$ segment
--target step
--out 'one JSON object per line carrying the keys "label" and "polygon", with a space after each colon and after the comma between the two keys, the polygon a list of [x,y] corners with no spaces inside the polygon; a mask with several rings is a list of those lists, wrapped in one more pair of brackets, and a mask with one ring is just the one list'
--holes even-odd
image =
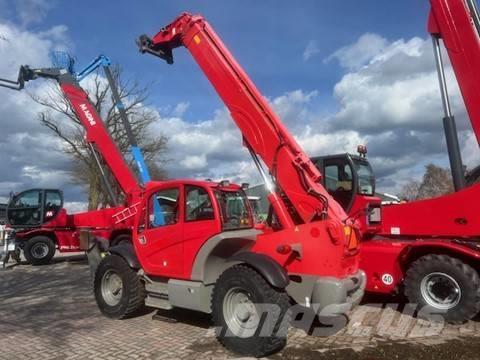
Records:
{"label": "step", "polygon": [[166,295],[159,294],[149,293],[146,298],[145,301],[145,305],[149,307],[157,308],[166,310],[170,310],[174,308],[173,307],[168,300],[168,297],[165,298]]}
{"label": "step", "polygon": [[164,282],[152,281],[154,282],[148,282],[145,284],[145,288],[148,293],[153,293],[167,295],[167,299],[168,297],[168,283]]}

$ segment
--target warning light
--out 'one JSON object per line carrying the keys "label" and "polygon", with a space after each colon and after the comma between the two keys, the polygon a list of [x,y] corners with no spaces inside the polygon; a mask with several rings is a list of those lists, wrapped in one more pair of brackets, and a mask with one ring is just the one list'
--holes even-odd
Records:
{"label": "warning light", "polygon": [[360,155],[362,157],[366,157],[367,151],[367,149],[366,145],[361,144],[357,146],[357,151]]}
{"label": "warning light", "polygon": [[348,241],[348,250],[355,250],[357,249],[359,244],[358,240],[357,233],[353,228],[349,226],[345,226],[344,229],[344,231]]}

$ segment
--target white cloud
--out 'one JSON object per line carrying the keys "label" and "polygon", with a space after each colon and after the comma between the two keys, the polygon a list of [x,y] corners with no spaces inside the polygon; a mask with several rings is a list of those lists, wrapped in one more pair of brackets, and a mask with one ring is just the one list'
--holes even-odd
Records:
{"label": "white cloud", "polygon": [[320,52],[320,50],[316,41],[312,40],[310,40],[307,44],[307,45],[303,53],[303,60],[305,61],[307,61],[311,58],[316,55]]}
{"label": "white cloud", "polygon": [[189,108],[190,107],[190,103],[188,102],[181,102],[177,104],[174,109],[172,115],[176,117],[182,117]]}
{"label": "white cloud", "polygon": [[88,210],[88,204],[85,202],[75,202],[68,201],[64,202],[64,208],[66,209],[68,213],[73,214],[81,212],[84,212]]}
{"label": "white cloud", "polygon": [[[281,119],[310,156],[354,152],[358,143],[367,143],[372,164],[377,174],[380,188],[394,193],[402,183],[421,175],[423,164],[433,159],[446,165],[446,152],[441,121],[442,111],[430,41],[417,38],[390,42],[376,34],[364,34],[356,43],[338,50],[329,58],[338,60],[346,71],[333,90],[333,94],[338,103],[338,109],[329,115],[318,115],[321,100],[317,91],[292,90],[268,100]],[[152,133],[162,133],[169,138],[169,153],[167,157],[173,159],[165,165],[171,177],[211,178],[216,180],[227,179],[238,182],[258,183],[260,179],[247,151],[242,146],[242,137],[226,109],[218,109],[210,119],[198,119],[194,122],[183,119],[190,106],[187,101],[159,109],[159,119],[152,127]],[[35,184],[71,189],[66,171],[70,162],[58,150],[58,144],[38,122],[35,115],[43,108],[31,101],[26,93],[18,93],[0,89],[3,98],[0,107],[4,137],[0,139],[0,154],[4,166],[12,170],[0,176],[0,195],[5,196],[11,190],[22,190]],[[37,34],[10,25],[0,24],[0,34],[18,41],[0,41],[0,74],[15,77],[19,65],[25,63],[41,66],[48,64],[48,51],[59,46],[69,46],[66,27],[59,27]],[[459,92],[455,86],[449,86],[467,163],[473,165],[478,157],[478,145],[471,135]],[[45,91],[47,85],[41,82],[29,84],[30,91]],[[70,209],[80,209],[83,205],[66,195]],[[447,75],[451,85],[455,76],[447,65]],[[84,86],[89,88],[88,79]]]}
{"label": "white cloud", "polygon": [[381,52],[384,51],[388,44],[388,41],[382,37],[376,34],[366,33],[359,38],[354,44],[340,48],[327,58],[325,61],[329,61],[336,58],[342,66],[351,70],[357,70],[368,63]]}
{"label": "white cloud", "polygon": [[205,153],[201,155],[197,156],[198,155],[194,155],[188,156],[179,163],[184,167],[184,168],[192,170],[198,170],[203,168],[207,166],[208,164]]}
{"label": "white cloud", "polygon": [[469,132],[463,144],[462,152],[464,155],[464,162],[470,169],[477,165],[479,165],[480,153],[479,145],[478,141],[473,132]]}
{"label": "white cloud", "polygon": [[[369,157],[376,173],[380,190],[396,193],[404,182],[422,176],[424,165],[432,161],[447,167],[448,162],[442,124],[443,115],[430,39],[415,38],[390,42],[376,34],[364,34],[356,43],[335,52],[329,59],[337,59],[346,71],[334,88],[333,93],[339,108],[328,116],[318,115],[319,101],[317,91],[307,92],[300,90],[289,91],[275,98],[268,99],[277,114],[309,155],[314,156],[348,152],[354,152],[358,144],[366,143],[369,148]],[[168,166],[171,176],[210,178],[219,179],[228,177],[237,182],[245,181],[253,184],[259,181],[254,167],[246,151],[241,150],[241,135],[225,109],[216,112],[213,119],[191,123],[179,117],[161,117],[158,126],[170,138],[169,145],[174,159]],[[478,158],[478,145],[472,136],[460,94],[451,68],[447,61],[446,69],[453,108],[456,114],[466,162],[472,165]]]}
{"label": "white cloud", "polygon": [[23,26],[39,23],[44,20],[47,15],[49,11],[53,6],[53,0],[15,0],[15,7],[17,16]]}
{"label": "white cloud", "polygon": [[[16,92],[0,87],[0,94],[2,98],[0,105],[0,112],[2,116],[2,135],[0,139],[0,196],[6,196],[11,191],[20,191],[33,187],[39,187],[62,188],[66,190],[66,197],[79,197],[80,189],[72,186],[67,172],[71,165],[70,159],[61,153],[59,141],[50,135],[46,128],[42,127],[38,119],[38,113],[46,109],[33,101],[28,94],[44,94],[57,84],[44,80],[40,80],[27,83],[27,91]],[[13,79],[17,77],[20,65],[28,64],[34,67],[44,67],[49,65],[49,52],[60,47],[67,48],[69,44],[66,26],[57,26],[43,32],[37,33],[21,29],[15,25],[0,23],[0,32],[4,37],[15,41],[0,41],[0,76]]]}

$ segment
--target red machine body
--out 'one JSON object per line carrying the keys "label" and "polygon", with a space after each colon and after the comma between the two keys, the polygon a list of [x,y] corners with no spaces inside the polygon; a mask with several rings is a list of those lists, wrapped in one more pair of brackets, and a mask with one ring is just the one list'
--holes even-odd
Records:
{"label": "red machine body", "polygon": [[[258,236],[250,251],[266,254],[287,269],[288,273],[298,273],[343,278],[356,273],[358,269],[356,235],[346,237],[344,228],[347,216],[343,209],[328,193],[320,183],[322,175],[286,129],[260,93],[208,23],[200,16],[194,16],[184,13],[173,22],[164,28],[148,42],[145,52],[156,52],[169,63],[173,62],[172,49],[182,46],[187,48],[230,111],[232,117],[242,133],[245,145],[254,157],[258,155],[269,170],[277,186],[268,196],[282,229],[277,231],[268,230]],[[184,259],[192,259],[211,236],[221,232],[220,223],[213,223],[210,228],[205,229],[204,236],[199,235],[198,240],[194,246],[190,246],[188,241],[181,245],[184,250]],[[162,269],[149,268],[147,258],[150,253],[157,253],[160,249],[154,248],[146,252],[142,247],[142,241],[134,241],[135,246],[140,262],[147,273],[158,275],[165,274]],[[303,257],[295,259],[292,253],[282,254],[277,251],[278,246],[291,246],[298,245]],[[173,252],[177,262],[179,252]],[[139,236],[149,236],[148,232]],[[184,228],[188,229],[188,224],[184,224]],[[151,234],[156,238],[162,236]]]}
{"label": "red machine body", "polygon": [[[465,205],[480,200],[480,184],[473,184],[467,188],[448,195],[437,198],[390,206],[385,206],[382,210],[383,236],[395,235],[419,237],[443,237],[452,238],[465,237],[478,238],[480,234],[480,221],[474,207]],[[480,104],[478,100],[480,92],[480,84],[478,74],[480,67],[480,41],[478,31],[475,27],[473,15],[463,0],[431,0],[431,10],[428,23],[428,30],[432,35],[442,39],[454,70],[465,104],[475,136],[480,142]]]}
{"label": "red machine body", "polygon": [[[473,181],[467,186],[451,194],[435,198],[398,204],[384,205],[382,209],[382,228],[375,240],[363,241],[361,251],[361,266],[367,273],[367,291],[389,293],[397,291],[404,281],[408,270],[417,259],[430,254],[444,254],[480,269],[479,263],[480,239],[480,221],[474,204],[480,200],[480,183]],[[427,27],[433,38],[442,39],[445,46],[457,79],[477,141],[480,138],[480,105],[478,98],[480,91],[478,72],[480,65],[480,38],[478,16],[474,3],[461,0],[430,0],[431,10]]]}
{"label": "red machine body", "polygon": [[[143,191],[135,176],[124,160],[122,155],[106,129],[101,118],[89,100],[88,95],[80,86],[72,75],[59,73],[54,76],[50,76],[54,69],[45,69],[44,73],[40,70],[41,75],[32,75],[32,79],[36,76],[44,76],[57,80],[62,91],[84,127],[86,132],[86,140],[90,145],[92,150],[101,154],[104,161],[111,171],[125,197],[124,204],[109,208],[73,214],[67,214],[65,209],[60,209],[50,221],[47,217],[39,226],[16,226],[15,237],[17,242],[24,251],[28,241],[40,237],[45,237],[51,240],[57,249],[61,252],[70,252],[81,251],[79,238],[81,229],[89,229],[95,236],[107,240],[113,244],[121,240],[125,240],[125,236],[131,237],[131,232],[133,220],[133,216],[136,212],[135,204],[131,200],[135,193]],[[43,259],[36,259],[35,261],[43,262]]]}
{"label": "red machine body", "polygon": [[54,241],[57,248],[60,252],[77,252],[81,251],[80,244],[80,230],[85,229],[91,230],[95,236],[108,240],[114,244],[120,235],[131,235],[131,221],[115,224],[114,220],[114,216],[124,210],[124,207],[117,207],[72,214],[68,214],[66,210],[62,209],[54,219],[43,224],[39,227],[24,229],[16,232],[15,235],[18,240],[25,242],[37,236],[44,236],[48,237]]}

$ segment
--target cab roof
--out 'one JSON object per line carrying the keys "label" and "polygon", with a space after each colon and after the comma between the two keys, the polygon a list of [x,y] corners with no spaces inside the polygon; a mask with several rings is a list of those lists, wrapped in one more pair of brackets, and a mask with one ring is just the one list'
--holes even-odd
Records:
{"label": "cab roof", "polygon": [[237,191],[241,189],[241,186],[237,184],[231,183],[223,187],[220,182],[217,182],[205,180],[183,179],[172,179],[174,180],[158,181],[153,181],[149,182],[146,186],[147,189],[158,187],[163,187],[163,188],[171,186],[174,187],[182,185],[187,185],[198,186],[208,188],[218,188],[225,191]]}

